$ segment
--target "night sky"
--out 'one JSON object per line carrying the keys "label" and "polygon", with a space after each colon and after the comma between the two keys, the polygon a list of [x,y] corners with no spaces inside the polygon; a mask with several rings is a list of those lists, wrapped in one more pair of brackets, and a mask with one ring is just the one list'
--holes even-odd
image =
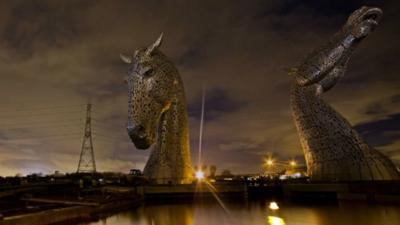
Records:
{"label": "night sky", "polygon": [[125,127],[127,116],[127,87],[123,81],[128,68],[119,58],[119,53],[132,53],[135,49],[149,45],[163,32],[164,40],[161,49],[177,66],[185,85],[190,121],[191,152],[193,162],[197,162],[197,148],[202,86],[206,88],[206,105],[203,144],[203,163],[217,165],[218,171],[229,169],[235,173],[260,172],[263,155],[272,154],[281,160],[296,159],[303,162],[302,152],[289,107],[290,78],[286,70],[296,65],[312,50],[322,44],[342,26],[351,12],[363,5],[382,6],[384,17],[376,31],[361,44],[351,59],[346,76],[323,97],[328,102],[351,122],[367,141],[400,165],[400,3],[396,1],[305,1],[294,0],[222,1],[209,0],[195,1],[161,1],[157,0],[137,1],[69,1],[0,1],[0,175],[28,174],[34,172],[51,173],[55,171],[74,172],[77,168],[83,133],[86,103],[89,98],[93,104],[93,125],[95,154],[98,170],[127,172],[134,167],[142,169],[150,152],[137,150],[129,139]]}

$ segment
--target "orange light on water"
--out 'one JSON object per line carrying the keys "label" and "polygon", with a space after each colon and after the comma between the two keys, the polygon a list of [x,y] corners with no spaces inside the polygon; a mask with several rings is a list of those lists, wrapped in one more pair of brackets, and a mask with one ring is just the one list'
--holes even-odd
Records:
{"label": "orange light on water", "polygon": [[267,217],[268,223],[270,225],[285,225],[285,221],[282,218],[274,216],[269,216]]}

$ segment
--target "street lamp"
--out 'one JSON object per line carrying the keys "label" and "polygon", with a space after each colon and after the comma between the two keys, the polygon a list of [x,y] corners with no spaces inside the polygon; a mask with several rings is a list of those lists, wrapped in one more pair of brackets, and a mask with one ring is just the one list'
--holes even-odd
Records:
{"label": "street lamp", "polygon": [[196,170],[195,176],[198,181],[202,181],[204,178],[204,172],[200,170],[198,170],[197,172]]}
{"label": "street lamp", "polygon": [[268,159],[266,162],[267,166],[272,166],[274,162],[273,161],[272,159]]}
{"label": "street lamp", "polygon": [[292,160],[292,162],[291,160],[289,164],[291,165],[289,166],[296,167],[297,164],[295,160]]}

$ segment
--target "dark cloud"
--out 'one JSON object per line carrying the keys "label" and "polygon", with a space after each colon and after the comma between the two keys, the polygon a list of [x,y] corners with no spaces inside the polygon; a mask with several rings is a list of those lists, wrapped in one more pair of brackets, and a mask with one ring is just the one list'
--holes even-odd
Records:
{"label": "dark cloud", "polygon": [[307,7],[311,13],[316,16],[323,17],[341,14],[346,16],[358,8],[365,5],[372,6],[379,6],[383,5],[384,1],[382,0],[350,0],[352,1],[344,0],[337,0],[315,1],[290,0],[285,2],[281,7],[280,12],[285,15],[292,13],[296,8],[303,7]]}
{"label": "dark cloud", "polygon": [[370,115],[382,114],[387,112],[383,105],[384,104],[378,103],[375,103],[368,105],[365,110],[365,114]]}
{"label": "dark cloud", "polygon": [[75,4],[67,4],[63,3],[57,4],[51,2],[41,1],[17,1],[10,3],[7,8],[11,11],[3,28],[2,35],[2,40],[11,52],[19,56],[29,57],[37,51],[51,47],[56,48],[66,47],[67,44],[78,40],[83,34],[85,29],[79,21],[78,12],[87,8],[89,1],[83,1],[79,2],[75,1]]}
{"label": "dark cloud", "polygon": [[200,53],[199,49],[198,49],[194,47],[185,51],[178,59],[177,61],[180,66],[185,67],[194,67],[200,64],[200,62],[203,58]]}
{"label": "dark cloud", "polygon": [[[246,103],[238,101],[233,96],[229,96],[227,92],[221,89],[215,89],[211,90],[206,90],[206,101],[204,106],[205,114],[205,120],[212,120],[224,115],[228,113],[233,113],[237,110],[241,108],[246,106]],[[188,109],[189,116],[196,118],[200,118],[201,114],[202,100],[202,95],[199,99],[189,104]]]}
{"label": "dark cloud", "polygon": [[400,139],[400,133],[397,131],[400,131],[400,113],[396,114],[392,114],[385,118],[378,120],[368,122],[355,125],[354,127],[365,139],[370,145],[377,147],[393,144],[392,143],[396,140]]}
{"label": "dark cloud", "polygon": [[393,103],[400,103],[400,95],[395,95],[391,97],[392,104]]}
{"label": "dark cloud", "polygon": [[4,132],[0,132],[0,139],[4,140],[8,139],[6,133]]}

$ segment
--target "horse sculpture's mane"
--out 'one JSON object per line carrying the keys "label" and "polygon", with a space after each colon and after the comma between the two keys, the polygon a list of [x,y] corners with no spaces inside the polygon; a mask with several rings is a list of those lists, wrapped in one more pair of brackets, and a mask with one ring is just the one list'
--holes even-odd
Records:
{"label": "horse sculpture's mane", "polygon": [[190,156],[187,108],[183,84],[179,74],[175,67],[162,52],[157,49],[161,43],[162,35],[153,45],[147,48],[136,51],[133,57],[121,55],[122,60],[132,65],[132,68],[128,74],[129,98],[128,132],[136,147],[140,149],[146,149],[154,143],[155,143],[148,161],[144,170],[144,175],[148,177],[152,182],[162,184],[173,184],[190,183],[192,179],[192,172]]}
{"label": "horse sculpture's mane", "polygon": [[291,104],[293,116],[295,123],[305,155],[309,176],[314,180],[377,180],[400,179],[399,174],[394,165],[387,157],[364,142],[358,133],[351,127],[350,123],[331,107],[322,100],[321,94],[333,87],[344,74],[348,60],[359,42],[372,32],[377,25],[382,14],[381,9],[364,7],[352,13],[345,25],[328,43],[312,53],[301,66],[291,72],[294,77],[291,93]]}

